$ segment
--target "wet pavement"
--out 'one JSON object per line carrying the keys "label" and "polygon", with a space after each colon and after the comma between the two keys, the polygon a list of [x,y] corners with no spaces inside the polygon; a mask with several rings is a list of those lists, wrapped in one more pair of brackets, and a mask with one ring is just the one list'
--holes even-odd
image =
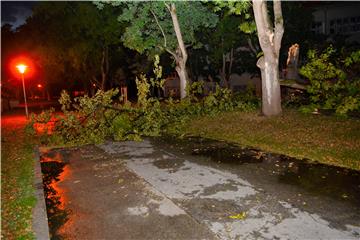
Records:
{"label": "wet pavement", "polygon": [[197,138],[182,140],[176,140],[169,138],[157,138],[136,142],[109,142],[95,147],[91,146],[75,149],[43,151],[43,169],[56,158],[61,171],[54,171],[50,183],[55,191],[54,198],[60,202],[56,208],[64,222],[52,233],[54,238],[58,236],[71,239],[205,239],[213,238],[228,239],[360,239],[360,172],[292,159],[285,156],[266,153],[253,149],[246,149],[235,145]]}
{"label": "wet pavement", "polygon": [[93,146],[87,146],[83,148],[50,150],[42,149],[42,170],[44,175],[45,191],[51,239],[173,239],[216,239],[211,231],[203,224],[198,222],[160,192],[130,170],[126,168],[125,163],[122,158],[107,155],[101,150]]}

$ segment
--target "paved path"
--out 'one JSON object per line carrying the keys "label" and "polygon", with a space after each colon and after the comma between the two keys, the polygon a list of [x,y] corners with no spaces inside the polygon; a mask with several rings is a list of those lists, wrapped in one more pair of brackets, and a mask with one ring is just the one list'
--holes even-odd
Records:
{"label": "paved path", "polygon": [[52,190],[57,191],[59,195],[53,196],[50,190],[50,200],[54,203],[51,208],[50,225],[53,237],[63,239],[91,239],[95,240],[104,239],[215,239],[214,235],[207,228],[204,224],[200,223],[171,201],[163,194],[151,186],[143,179],[127,168],[121,158],[106,156],[103,151],[91,146],[79,149],[63,150],[47,152],[43,149],[42,153],[43,168],[47,162],[59,161],[66,164],[60,176],[59,181],[52,184]]}
{"label": "paved path", "polygon": [[[65,208],[71,210],[69,221],[60,229],[61,235],[73,239],[239,239],[360,239],[360,185],[358,173],[348,172],[343,176],[339,170],[334,171],[326,169],[322,172],[314,174],[310,170],[304,170],[302,165],[292,161],[283,161],[271,160],[271,155],[264,159],[257,151],[247,153],[247,158],[241,159],[241,155],[235,165],[225,153],[217,157],[215,152],[211,152],[211,158],[202,156],[207,154],[196,154],[204,150],[204,145],[196,142],[186,144],[168,141],[146,140],[142,142],[110,142],[96,147],[92,146],[70,151],[67,155],[61,152],[63,161],[68,162],[66,170],[56,188],[63,192]],[[304,171],[309,182],[298,181]],[[327,181],[327,178],[335,179],[336,183]],[[333,172],[341,175],[327,175]],[[219,147],[210,144],[214,149]],[[231,150],[232,156],[236,150]],[[249,159],[255,163],[249,164]],[[305,168],[312,169],[312,165]]]}

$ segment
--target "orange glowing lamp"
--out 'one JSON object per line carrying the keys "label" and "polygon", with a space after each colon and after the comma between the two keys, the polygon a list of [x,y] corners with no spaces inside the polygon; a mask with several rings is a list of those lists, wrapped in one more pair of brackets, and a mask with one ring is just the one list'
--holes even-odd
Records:
{"label": "orange glowing lamp", "polygon": [[26,93],[25,87],[24,74],[27,68],[28,67],[24,64],[18,64],[16,67],[21,74],[21,76],[23,87],[24,98],[25,106],[26,117],[28,118],[29,117],[28,110],[27,102]]}
{"label": "orange glowing lamp", "polygon": [[39,88],[42,88],[42,84],[37,84],[38,89]]}
{"label": "orange glowing lamp", "polygon": [[16,66],[16,67],[21,74],[24,74],[27,68],[27,66],[23,64],[20,64]]}

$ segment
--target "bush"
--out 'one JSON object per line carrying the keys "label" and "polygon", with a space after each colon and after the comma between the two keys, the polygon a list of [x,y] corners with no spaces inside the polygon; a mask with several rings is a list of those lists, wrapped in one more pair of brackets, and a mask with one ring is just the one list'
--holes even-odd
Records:
{"label": "bush", "polygon": [[300,69],[300,73],[310,81],[310,85],[307,87],[307,91],[310,96],[311,105],[309,107],[314,108],[334,110],[340,115],[345,115],[352,111],[360,111],[360,79],[358,74],[353,74],[355,69],[359,69],[360,59],[360,50],[352,53],[348,56],[343,57],[339,56],[336,50],[331,47],[329,47],[320,54],[314,50],[308,51],[308,63]]}
{"label": "bush", "polygon": [[[252,90],[250,87],[246,93],[233,95],[230,90],[217,87],[215,92],[203,97],[203,82],[196,82],[190,85],[187,89],[188,94],[186,99],[176,101],[171,98],[162,103],[158,98],[150,96],[150,89],[154,87],[162,88],[164,81],[161,77],[162,68],[158,65],[159,59],[155,58],[154,69],[155,78],[147,79],[145,75],[140,75],[136,80],[138,95],[138,99],[137,104],[128,103],[120,105],[115,97],[118,93],[118,90],[111,90],[104,92],[99,90],[93,97],[84,96],[76,98],[72,101],[69,95],[63,90],[59,101],[62,105],[63,115],[53,116],[53,121],[56,122],[52,132],[43,132],[41,136],[47,138],[48,143],[56,144],[75,145],[93,143],[99,143],[103,141],[107,138],[111,138],[115,140],[140,140],[142,136],[158,136],[165,133],[180,134],[182,126],[192,117],[207,114],[214,115],[224,111],[241,110],[245,111],[254,109],[259,106],[259,100],[252,94]],[[52,115],[52,110],[38,115],[34,115],[28,129],[34,133],[34,129],[38,123],[47,123]]]}

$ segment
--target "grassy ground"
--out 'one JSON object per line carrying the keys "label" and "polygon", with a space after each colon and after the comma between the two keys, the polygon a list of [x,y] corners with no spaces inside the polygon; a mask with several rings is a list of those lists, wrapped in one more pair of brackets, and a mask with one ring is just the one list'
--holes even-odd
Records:
{"label": "grassy ground", "polygon": [[360,170],[360,119],[341,119],[334,117],[315,115],[305,115],[293,110],[285,110],[282,116],[271,118],[267,118],[260,116],[258,112],[245,113],[241,112],[231,112],[222,114],[216,117],[202,117],[195,119],[189,123],[185,130],[188,135],[198,135],[209,138],[234,142],[244,146],[249,146],[259,148],[264,151],[279,153],[299,158],[306,158],[327,164],[340,166]]}
{"label": "grassy ground", "polygon": [[24,132],[23,128],[26,122],[24,117],[19,115],[10,115],[6,116],[2,116],[1,123],[1,174],[1,238],[8,239],[35,239],[32,230],[32,210],[35,205],[36,201],[34,194],[33,180],[34,160],[33,152],[34,142],[26,138]]}

